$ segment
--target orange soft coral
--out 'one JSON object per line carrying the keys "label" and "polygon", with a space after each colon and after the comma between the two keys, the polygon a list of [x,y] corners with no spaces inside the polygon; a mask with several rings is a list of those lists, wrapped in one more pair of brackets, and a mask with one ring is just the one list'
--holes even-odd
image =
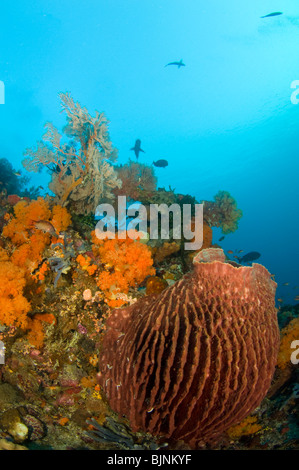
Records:
{"label": "orange soft coral", "polygon": [[44,281],[45,280],[45,276],[46,274],[49,270],[49,266],[47,262],[43,262],[41,266],[38,270],[33,276],[33,278],[40,281]]}
{"label": "orange soft coral", "polygon": [[14,215],[15,215],[3,229],[3,236],[10,238],[12,242],[16,245],[20,245],[24,243],[29,241],[30,236],[30,232],[33,228],[34,222],[40,220],[49,220],[51,217],[51,212],[49,208],[48,204],[44,199],[40,197],[35,201],[28,203],[27,201],[23,200],[17,203],[14,207]]}
{"label": "orange soft coral", "polygon": [[30,304],[23,295],[23,290],[25,286],[26,282],[24,275],[25,275],[25,271],[23,269],[16,266],[11,261],[0,261],[0,323],[9,326],[20,327],[24,329],[27,327],[28,321],[27,314],[30,309]]}
{"label": "orange soft coral", "polygon": [[58,233],[66,229],[69,225],[71,221],[70,215],[66,209],[58,205],[54,206],[51,212],[49,205],[43,198],[39,198],[35,201],[28,202],[23,200],[16,204],[14,208],[14,216],[3,229],[3,235],[11,240],[15,247],[11,260],[16,266],[23,266],[30,275],[38,266],[42,259],[43,253],[45,249],[51,242],[51,237],[50,233],[45,233],[34,226],[34,222],[43,220],[52,223],[55,229]]}
{"label": "orange soft coral", "polygon": [[82,269],[88,272],[89,275],[93,275],[96,271],[98,268],[99,267],[95,264],[91,264],[91,258],[88,256],[84,256],[80,254],[79,254],[76,259],[76,260]]}
{"label": "orange soft coral", "polygon": [[60,231],[65,231],[71,223],[71,217],[66,208],[59,205],[57,205],[53,207],[52,214],[52,218],[51,222],[53,225],[57,233],[62,232]]}
{"label": "orange soft coral", "polygon": [[149,248],[138,240],[132,240],[131,238],[119,239],[99,240],[93,235],[93,240],[95,244],[94,251],[99,255],[101,263],[104,265],[105,270],[101,272],[98,278],[98,285],[106,294],[106,300],[109,305],[113,307],[122,305],[124,300],[117,298],[119,294],[128,292],[129,287],[134,287],[140,284],[147,276],[155,274],[155,269],[152,267],[153,261]]}
{"label": "orange soft coral", "polygon": [[3,235],[11,239],[12,242],[16,245],[22,244],[28,241],[32,232],[37,233],[38,229],[34,227],[34,222],[41,221],[47,221],[52,223],[57,232],[63,231],[67,229],[71,222],[71,217],[66,208],[57,205],[53,207],[52,212],[48,203],[41,197],[36,200],[29,202],[23,200],[17,203],[14,207],[14,216],[3,229]]}
{"label": "orange soft coral", "polygon": [[9,259],[9,257],[6,251],[1,246],[0,248],[0,262],[3,261],[8,261]]}
{"label": "orange soft coral", "polygon": [[50,239],[49,234],[45,234],[41,232],[37,232],[30,237],[28,242],[23,244],[15,249],[11,257],[11,260],[15,265],[24,267],[29,274],[35,270],[42,259],[42,255],[44,250],[48,244]]}

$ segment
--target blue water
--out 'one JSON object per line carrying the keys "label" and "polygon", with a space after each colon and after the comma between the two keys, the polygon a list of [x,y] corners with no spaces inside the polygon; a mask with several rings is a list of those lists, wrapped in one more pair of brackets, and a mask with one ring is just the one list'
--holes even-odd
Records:
{"label": "blue water", "polygon": [[[299,293],[294,287],[299,284],[298,212],[299,128],[299,105],[291,103],[291,83],[299,78],[298,46],[299,42],[299,4],[297,0],[251,1],[153,0],[149,2],[137,0],[50,0],[14,0],[13,5],[1,4],[0,57],[0,79],[5,83],[5,104],[0,106],[0,121],[1,129],[0,156],[9,159],[16,169],[20,169],[23,151],[41,138],[45,122],[50,121],[60,129],[64,124],[64,115],[60,114],[59,92],[67,91],[93,114],[95,110],[104,111],[110,122],[110,138],[119,151],[119,163],[124,163],[135,156],[129,149],[139,137],[146,153],[140,155],[140,161],[149,164],[160,158],[168,159],[169,167],[156,170],[159,186],[176,188],[176,192],[193,194],[197,199],[211,200],[219,190],[229,190],[243,212],[238,231],[225,237],[221,245],[226,250],[260,251],[260,261],[273,273],[278,284],[278,296],[286,303],[295,303],[294,299]],[[32,184],[47,184],[49,177],[46,173],[32,178]],[[184,60],[186,67],[165,66],[169,61]],[[284,15],[263,19],[259,17],[274,11],[283,11]],[[214,229],[214,243],[221,237],[220,231]]]}

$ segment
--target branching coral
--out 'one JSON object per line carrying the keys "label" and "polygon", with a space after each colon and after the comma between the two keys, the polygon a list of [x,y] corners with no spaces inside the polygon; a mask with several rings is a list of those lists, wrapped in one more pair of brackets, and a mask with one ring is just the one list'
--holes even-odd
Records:
{"label": "branching coral", "polygon": [[229,192],[223,191],[219,191],[214,198],[214,201],[203,201],[204,205],[204,220],[211,226],[217,227],[221,227],[223,233],[226,234],[233,232],[238,229],[238,224],[239,220],[242,216],[242,211],[237,208],[237,204],[234,198],[230,194]]}
{"label": "branching coral", "polygon": [[71,202],[77,213],[81,213],[93,211],[103,198],[114,199],[113,189],[121,186],[113,167],[108,161],[116,161],[117,153],[109,139],[108,122],[104,114],[96,112],[96,116],[92,117],[79,103],[74,102],[73,98],[67,93],[61,93],[60,97],[63,111],[67,114],[67,123],[63,130],[66,136],[71,139],[66,143],[62,143],[63,137],[51,123],[46,124],[46,131],[41,142],[39,142],[36,149],[26,149],[23,166],[29,171],[38,172],[43,166],[48,168],[52,173],[52,179],[49,188],[56,194],[59,204],[64,205]]}

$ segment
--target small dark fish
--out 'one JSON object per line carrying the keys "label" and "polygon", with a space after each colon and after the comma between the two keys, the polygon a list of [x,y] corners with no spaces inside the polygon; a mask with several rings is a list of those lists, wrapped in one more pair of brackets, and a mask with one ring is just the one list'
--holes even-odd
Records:
{"label": "small dark fish", "polygon": [[153,162],[153,165],[157,167],[166,168],[164,167],[168,166],[168,164],[167,160],[161,159],[159,160],[158,160],[155,162]]}
{"label": "small dark fish", "polygon": [[219,241],[223,241],[225,238],[225,236],[223,236],[219,238]]}
{"label": "small dark fish", "polygon": [[165,65],[165,67],[171,65],[177,65],[178,67],[179,68],[183,66],[185,66],[185,64],[184,64],[182,59],[179,61],[177,61],[171,62]]}
{"label": "small dark fish", "polygon": [[57,237],[58,236],[53,225],[49,222],[44,220],[40,220],[36,221],[33,221],[33,224],[36,229],[40,230],[45,233],[49,233],[52,237],[53,236]]}
{"label": "small dark fish", "polygon": [[281,298],[277,299],[279,301],[277,302],[283,303],[284,300]]}
{"label": "small dark fish", "polygon": [[261,18],[266,18],[270,17],[279,16],[283,14],[283,12],[275,12],[268,14],[264,16],[259,17]]}
{"label": "small dark fish", "polygon": [[293,299],[296,301],[299,301],[299,296],[297,296]]}
{"label": "small dark fish", "polygon": [[141,140],[139,139],[137,139],[135,143],[135,146],[129,150],[133,150],[135,153],[136,158],[138,159],[139,155],[140,151],[141,152],[145,153],[145,151],[141,149]]}
{"label": "small dark fish", "polygon": [[257,252],[250,252],[241,258],[239,258],[239,262],[242,263],[248,263],[257,260],[259,257],[260,259],[261,254]]}
{"label": "small dark fish", "polygon": [[232,250],[228,250],[227,254],[228,253],[229,254],[233,254],[234,252]]}
{"label": "small dark fish", "polygon": [[240,253],[244,252],[244,250],[239,250],[238,253]]}

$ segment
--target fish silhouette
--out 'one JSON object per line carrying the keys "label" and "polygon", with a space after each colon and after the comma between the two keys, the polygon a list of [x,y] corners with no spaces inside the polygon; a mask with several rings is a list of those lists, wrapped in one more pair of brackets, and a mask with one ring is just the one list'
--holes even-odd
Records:
{"label": "fish silhouette", "polygon": [[138,159],[139,155],[140,151],[141,152],[145,153],[144,150],[141,149],[141,140],[139,139],[137,139],[135,143],[135,146],[130,149],[134,151],[137,159]]}
{"label": "fish silhouette", "polygon": [[278,16],[283,14],[283,12],[275,12],[268,14],[264,16],[259,17],[261,18],[266,18],[271,17]]}
{"label": "fish silhouette", "polygon": [[165,67],[171,65],[177,65],[178,67],[179,68],[183,66],[185,66],[185,64],[184,64],[182,59],[179,61],[177,61],[171,62],[165,65]]}
{"label": "fish silhouette", "polygon": [[249,252],[241,258],[238,258],[238,259],[240,263],[248,263],[256,260],[262,255],[258,252]]}
{"label": "fish silhouette", "polygon": [[155,161],[157,162],[153,162],[153,165],[157,167],[166,168],[164,167],[168,166],[168,164],[167,160],[162,159],[160,160]]}

